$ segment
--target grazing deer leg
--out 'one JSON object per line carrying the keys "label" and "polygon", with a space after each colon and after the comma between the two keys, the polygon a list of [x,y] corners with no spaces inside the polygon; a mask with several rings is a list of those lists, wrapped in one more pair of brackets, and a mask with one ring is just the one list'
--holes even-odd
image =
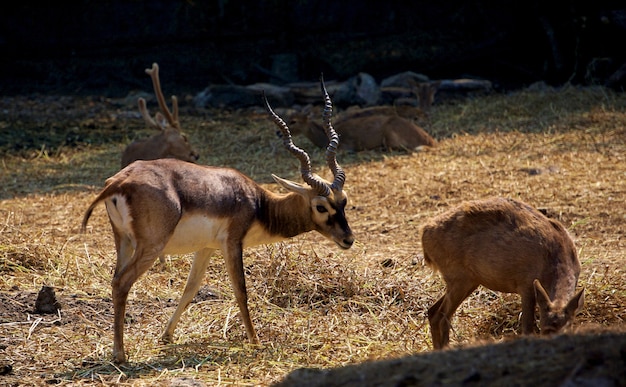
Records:
{"label": "grazing deer leg", "polygon": [[446,281],[447,284],[454,284],[453,288],[447,285],[446,293],[430,308],[428,312],[432,338],[434,349],[440,349],[448,345],[449,339],[449,331],[451,327],[451,319],[458,306],[479,286],[475,283]]}
{"label": "grazing deer leg", "polygon": [[440,310],[441,305],[446,297],[444,293],[428,310],[428,315],[430,326],[433,345],[436,350],[442,347],[441,342],[441,337],[440,320],[442,316]]}
{"label": "grazing deer leg", "polygon": [[521,296],[522,310],[521,315],[520,322],[522,333],[527,335],[534,333],[536,327],[535,322],[535,308],[536,300],[534,287],[525,291]]}
{"label": "grazing deer leg", "polygon": [[231,283],[240,311],[241,316],[247,335],[247,336],[251,343],[258,344],[259,340],[252,323],[247,304],[247,294],[245,280],[245,275],[243,265],[243,251],[241,243],[230,243],[228,248],[224,249],[227,270]]}
{"label": "grazing deer leg", "polygon": [[115,273],[112,282],[112,299],[114,307],[114,342],[113,355],[116,362],[121,363],[125,362],[125,356],[123,338],[126,304],[130,288],[139,277],[149,269],[157,257],[160,251],[149,249],[145,249],[141,246],[138,246],[133,255],[129,263],[125,265],[121,264],[123,260],[125,257],[118,253],[118,260]]}
{"label": "grazing deer leg", "polygon": [[209,263],[209,260],[216,249],[210,248],[205,248],[195,253],[195,254],[185,288],[182,296],[174,313],[168,322],[164,333],[161,339],[164,343],[171,343],[173,338],[174,331],[182,314],[191,302],[199,290],[201,283]]}

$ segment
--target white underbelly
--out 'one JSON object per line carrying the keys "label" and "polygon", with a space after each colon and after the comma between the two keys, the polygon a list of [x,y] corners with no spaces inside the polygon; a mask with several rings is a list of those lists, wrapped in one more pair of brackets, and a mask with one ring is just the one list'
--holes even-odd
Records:
{"label": "white underbelly", "polygon": [[[205,248],[221,249],[223,243],[228,237],[228,230],[231,220],[226,218],[211,218],[197,215],[182,218],[164,249],[164,254],[185,254],[195,252]],[[274,243],[285,239],[284,237],[267,233],[265,228],[256,222],[250,228],[246,234],[242,242],[243,248],[264,244]]]}
{"label": "white underbelly", "polygon": [[225,218],[213,218],[197,215],[192,216],[184,216],[177,225],[172,236],[167,243],[164,249],[164,254],[185,254],[195,252],[205,248],[209,248],[218,249],[222,247],[222,242],[226,240],[229,220]]}

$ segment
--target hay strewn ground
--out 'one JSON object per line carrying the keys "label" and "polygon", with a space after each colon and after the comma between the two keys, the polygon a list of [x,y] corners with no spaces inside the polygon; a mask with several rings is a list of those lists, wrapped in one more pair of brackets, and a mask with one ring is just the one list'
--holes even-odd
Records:
{"label": "hay strewn ground", "polygon": [[[247,344],[220,256],[211,263],[203,289],[178,326],[176,344],[164,346],[158,340],[182,290],[190,264],[189,257],[172,257],[164,267],[157,265],[136,283],[129,298],[126,342],[130,363],[122,367],[110,364],[112,313],[110,282],[116,253],[103,207],[96,209],[86,236],[78,233],[83,212],[106,178],[117,171],[121,149],[134,137],[149,134],[131,103],[93,98],[34,96],[0,100],[0,304],[0,375],[0,385],[36,384],[211,385],[221,384],[266,385],[279,381],[297,368],[333,368],[360,362],[428,353],[431,349],[426,309],[444,291],[440,279],[423,265],[417,229],[425,219],[463,201],[497,195],[515,197],[541,208],[564,223],[575,237],[583,268],[579,284],[586,289],[586,305],[574,323],[573,332],[593,330],[616,332],[612,342],[624,363],[626,304],[625,226],[626,222],[626,96],[598,88],[566,88],[558,91],[522,92],[436,106],[429,131],[440,141],[438,148],[413,154],[368,152],[338,156],[347,173],[351,207],[347,212],[358,241],[351,250],[343,251],[313,232],[283,243],[248,250],[245,254],[251,314],[262,343],[258,348]],[[201,163],[234,166],[275,191],[269,173],[297,180],[297,162],[284,151],[274,134],[275,129],[262,111],[224,112],[184,110],[183,126],[201,154]],[[452,346],[465,347],[515,340],[520,306],[518,297],[480,289],[463,304],[453,319]],[[37,293],[43,285],[53,286],[63,307],[57,315],[33,314]],[[328,176],[321,151],[299,136],[296,141],[309,151],[320,174]],[[454,361],[476,357],[476,351],[469,351]],[[512,368],[532,370],[532,361]],[[496,356],[499,346],[489,346],[484,350]],[[434,365],[423,372],[443,372]]]}

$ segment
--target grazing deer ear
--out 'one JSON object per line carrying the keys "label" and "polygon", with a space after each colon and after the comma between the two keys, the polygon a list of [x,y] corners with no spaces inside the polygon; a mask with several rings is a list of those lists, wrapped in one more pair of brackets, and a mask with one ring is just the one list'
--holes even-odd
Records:
{"label": "grazing deer ear", "polygon": [[569,301],[565,309],[565,311],[568,315],[573,317],[582,307],[584,303],[584,289],[581,289],[580,291],[575,294],[573,298]]}
{"label": "grazing deer ear", "polygon": [[537,278],[533,282],[533,283],[535,290],[536,300],[539,305],[543,307],[544,306],[550,305],[552,302],[549,297],[545,289]]}

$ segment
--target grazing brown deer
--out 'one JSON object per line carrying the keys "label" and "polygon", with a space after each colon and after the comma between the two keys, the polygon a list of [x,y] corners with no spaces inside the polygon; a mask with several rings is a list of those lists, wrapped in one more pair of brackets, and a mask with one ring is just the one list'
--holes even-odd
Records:
{"label": "grazing brown deer", "polygon": [[159,68],[157,63],[153,63],[152,68],[144,70],[151,77],[155,93],[161,112],[157,113],[154,118],[147,112],[146,101],[142,98],[138,98],[138,104],[139,110],[147,124],[160,132],[146,139],[137,140],[127,146],[123,152],[121,162],[122,168],[137,160],[151,160],[163,158],[176,158],[184,161],[195,162],[199,156],[197,152],[193,149],[186,136],[182,132],[178,117],[178,104],[176,96],[172,96],[173,112],[170,112],[161,89],[159,77]]}
{"label": "grazing brown deer", "polygon": [[541,334],[552,334],[557,332],[570,322],[584,301],[583,290],[575,291],[581,267],[573,241],[564,227],[558,222],[548,218],[527,204],[507,198],[493,198],[485,200],[470,201],[431,219],[422,228],[422,245],[426,264],[440,272],[446,285],[445,294],[429,308],[428,313],[434,349],[440,349],[448,344],[452,316],[460,304],[480,285],[495,291],[520,294],[522,303],[521,327],[523,334],[532,334],[535,328],[535,304],[539,307]]}
{"label": "grazing brown deer", "polygon": [[[350,151],[356,151],[377,149],[396,150],[413,150],[422,146],[435,146],[436,142],[427,132],[413,121],[414,118],[427,118],[437,89],[437,83],[416,86],[414,91],[418,96],[420,107],[403,105],[393,106],[376,106],[364,108],[354,108],[348,109],[335,120],[335,128],[341,139],[341,148]],[[308,106],[301,111],[292,114],[290,118],[290,125],[293,133],[303,133],[311,142],[320,147],[325,146],[325,134],[322,126],[311,119],[312,107]]]}
{"label": "grazing brown deer", "polygon": [[324,122],[328,140],[326,155],[328,165],[334,176],[333,183],[328,182],[312,172],[309,155],[293,144],[289,128],[274,112],[265,98],[266,107],[282,133],[284,145],[300,162],[304,185],[271,175],[275,181],[290,193],[278,194],[265,189],[243,174],[233,169],[198,165],[171,159],[140,161],[131,164],[106,181],[105,187],[87,209],[82,222],[83,233],[95,206],[104,200],[113,231],[117,254],[117,261],[112,282],[112,297],[114,308],[114,340],[113,355],[116,362],[125,362],[123,331],[127,298],[131,286],[153,263],[159,254],[182,254],[196,252],[182,297],[176,310],[168,323],[162,338],[166,342],[170,342],[181,315],[197,293],[210,259],[216,249],[221,249],[248,338],[252,343],[259,343],[248,310],[242,251],[246,247],[279,241],[313,230],[334,241],[340,248],[349,249],[355,240],[345,215],[348,198],[343,189],[346,175],[335,159],[339,139],[331,124],[332,105],[322,80],[321,85],[325,100]]}

